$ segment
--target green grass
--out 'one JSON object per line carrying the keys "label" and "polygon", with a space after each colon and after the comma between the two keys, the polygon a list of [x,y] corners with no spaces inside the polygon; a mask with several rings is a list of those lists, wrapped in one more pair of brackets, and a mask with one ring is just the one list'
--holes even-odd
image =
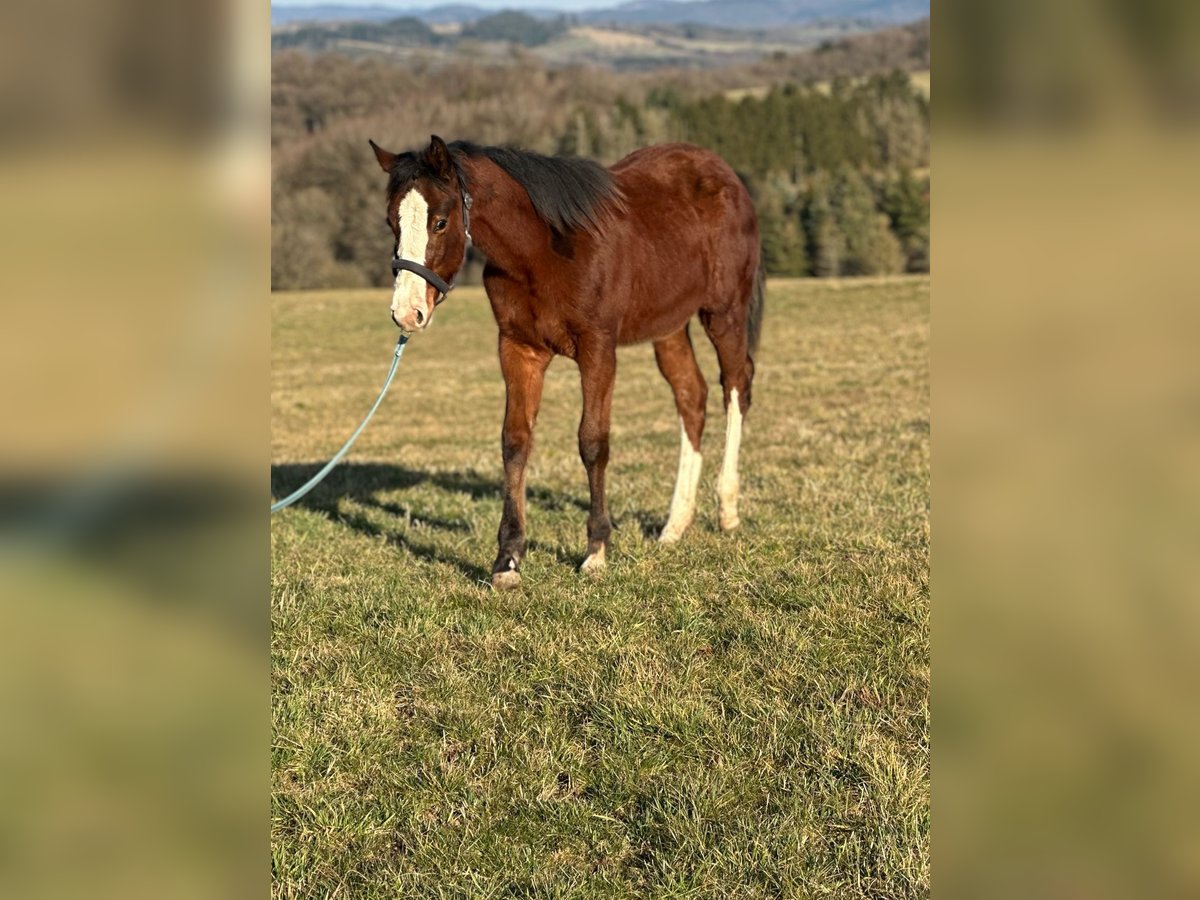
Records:
{"label": "green grass", "polygon": [[[694,337],[711,392],[698,522],[677,546],[655,543],[669,504],[678,449],[678,421],[648,345],[621,350],[614,409],[609,501],[616,525],[606,576],[594,583],[575,571],[584,550],[586,483],[574,442],[580,405],[577,372],[567,359],[551,365],[530,468],[529,554],[520,591],[499,595],[486,586],[501,508],[499,442],[503,397],[490,312],[480,289],[462,289],[439,311],[433,327],[410,343],[391,394],[345,464],[305,502],[273,518],[273,873],[277,897],[920,897],[928,895],[928,491],[929,485],[928,280],[900,279],[877,282],[772,282],[742,458],[742,529],[730,537],[717,531],[714,490],[724,426],[714,353],[697,327]],[[279,497],[331,455],[365,412],[380,386],[395,338],[385,290],[274,296],[273,491]]]}

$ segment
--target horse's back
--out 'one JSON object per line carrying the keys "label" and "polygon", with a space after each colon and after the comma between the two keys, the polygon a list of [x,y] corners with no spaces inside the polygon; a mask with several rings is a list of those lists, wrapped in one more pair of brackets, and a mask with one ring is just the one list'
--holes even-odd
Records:
{"label": "horse's back", "polygon": [[671,143],[651,146],[634,151],[610,167],[628,203],[635,206],[645,202],[661,209],[665,206],[711,207],[714,212],[744,213],[750,205],[749,195],[733,169],[718,155],[699,146],[683,143]]}
{"label": "horse's back", "polygon": [[717,154],[695,145],[676,143],[646,147],[629,154],[610,168],[625,200],[625,239],[610,248],[634,274],[635,294],[655,299],[632,310],[622,327],[622,342],[644,340],[678,328],[699,309],[726,309],[748,298],[760,257],[757,221],[748,191],[732,168]]}

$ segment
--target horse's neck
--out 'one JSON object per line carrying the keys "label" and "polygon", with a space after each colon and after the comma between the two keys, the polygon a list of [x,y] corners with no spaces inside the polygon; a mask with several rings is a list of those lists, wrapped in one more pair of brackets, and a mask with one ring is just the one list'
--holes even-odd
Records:
{"label": "horse's neck", "polygon": [[507,269],[524,267],[528,262],[531,242],[549,238],[549,229],[536,213],[525,189],[497,165],[488,159],[466,157],[462,162],[469,180],[472,203],[470,214],[471,240],[490,262]]}

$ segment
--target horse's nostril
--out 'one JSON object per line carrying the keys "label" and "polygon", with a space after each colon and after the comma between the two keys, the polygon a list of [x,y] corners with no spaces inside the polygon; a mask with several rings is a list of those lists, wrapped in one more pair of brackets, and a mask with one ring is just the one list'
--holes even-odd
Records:
{"label": "horse's nostril", "polygon": [[424,320],[424,315],[421,310],[416,310],[415,313],[416,324],[419,326],[423,324]]}

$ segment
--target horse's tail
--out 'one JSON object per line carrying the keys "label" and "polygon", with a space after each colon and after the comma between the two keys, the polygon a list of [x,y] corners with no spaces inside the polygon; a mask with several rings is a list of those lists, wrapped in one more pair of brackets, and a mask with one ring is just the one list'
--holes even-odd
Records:
{"label": "horse's tail", "polygon": [[747,321],[748,354],[753,361],[759,342],[765,303],[765,279],[761,251],[759,261],[755,274]]}

